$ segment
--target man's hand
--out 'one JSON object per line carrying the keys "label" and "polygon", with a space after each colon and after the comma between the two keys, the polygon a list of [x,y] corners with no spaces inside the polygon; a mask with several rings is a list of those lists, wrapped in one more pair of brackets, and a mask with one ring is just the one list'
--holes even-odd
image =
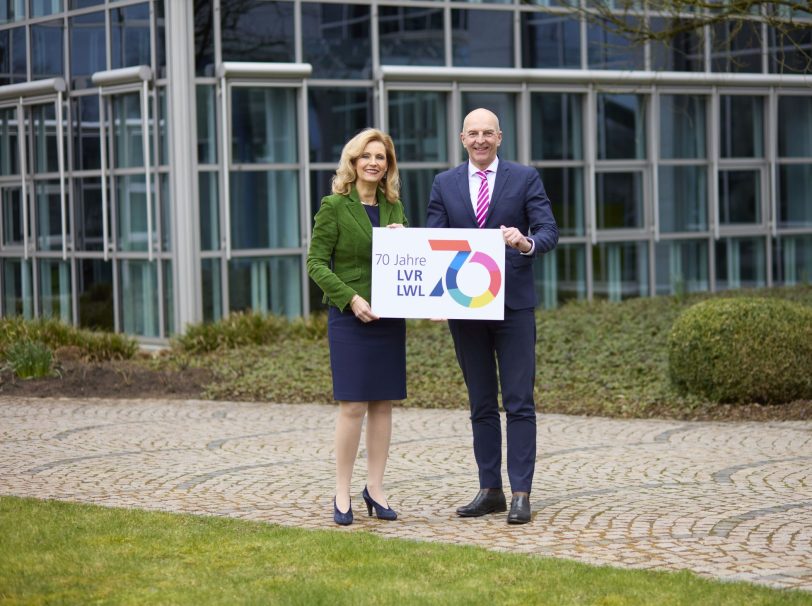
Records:
{"label": "man's hand", "polygon": [[369,304],[364,298],[357,294],[353,296],[350,302],[351,309],[357,318],[363,322],[367,323],[374,320],[378,320],[380,317],[373,313]]}
{"label": "man's hand", "polygon": [[503,225],[500,226],[505,244],[523,253],[527,253],[532,249],[532,245],[529,239],[524,235],[515,227],[507,227]]}

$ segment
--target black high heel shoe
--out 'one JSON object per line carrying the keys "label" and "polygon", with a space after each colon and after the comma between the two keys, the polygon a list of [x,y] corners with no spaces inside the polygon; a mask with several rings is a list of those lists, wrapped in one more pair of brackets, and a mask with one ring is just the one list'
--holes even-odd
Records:
{"label": "black high heel shoe", "polygon": [[334,522],[339,525],[344,525],[344,526],[352,524],[353,520],[353,514],[351,504],[347,512],[341,512],[337,507],[336,500],[334,497]]}
{"label": "black high heel shoe", "polygon": [[361,495],[362,496],[366,504],[369,516],[371,517],[373,508],[375,509],[375,513],[377,518],[382,520],[393,521],[397,519],[397,514],[393,509],[384,507],[371,498],[366,485]]}

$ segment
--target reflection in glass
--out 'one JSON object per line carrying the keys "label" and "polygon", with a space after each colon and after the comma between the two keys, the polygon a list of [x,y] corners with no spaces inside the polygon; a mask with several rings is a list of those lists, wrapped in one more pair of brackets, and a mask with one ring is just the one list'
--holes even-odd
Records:
{"label": "reflection in glass", "polygon": [[658,190],[659,228],[661,232],[702,231],[708,229],[707,176],[707,168],[703,166],[665,166],[661,165],[658,169]]}
{"label": "reflection in glass", "polygon": [[88,7],[96,5],[103,4],[105,0],[69,0],[69,10]]}
{"label": "reflection in glass", "polygon": [[40,315],[45,318],[53,318],[61,320],[64,324],[72,324],[70,272],[70,262],[59,259],[42,259],[39,263],[39,273],[40,291],[39,295]]}
{"label": "reflection in glass", "polygon": [[86,170],[97,169],[101,167],[100,152],[99,101],[97,95],[90,95],[72,99],[73,110],[71,114],[73,122],[73,160],[75,168],[79,170]]}
{"label": "reflection in glass", "polygon": [[401,190],[401,199],[403,203],[405,215],[411,227],[424,227],[426,220],[426,211],[434,176],[440,171],[436,169],[401,169],[400,174],[402,183]]}
{"label": "reflection in glass", "polygon": [[806,164],[778,165],[778,215],[779,225],[783,227],[812,227],[812,163]]}
{"label": "reflection in glass", "polygon": [[[335,175],[335,171],[311,171],[310,178],[311,203],[310,206],[310,221],[312,226],[314,216],[321,206],[321,202],[324,197],[331,195],[331,189],[332,179]],[[401,180],[403,179],[402,168],[401,170]]]}
{"label": "reflection in glass", "polygon": [[762,43],[761,24],[755,21],[737,21],[731,20],[718,23],[711,26],[711,70],[717,72],[760,73],[762,69]]}
{"label": "reflection in glass", "polygon": [[35,105],[30,110],[34,133],[33,139],[34,147],[33,151],[35,172],[44,173],[50,172],[57,173],[59,169],[57,128],[56,119],[56,110],[54,102],[43,105]]}
{"label": "reflection in glass", "polygon": [[161,236],[161,249],[165,251],[171,251],[172,247],[172,202],[170,192],[169,173],[160,173],[155,177],[159,179],[161,196],[159,201],[161,212],[161,220],[159,225]]}
{"label": "reflection in glass", "polygon": [[298,161],[297,139],[296,96],[295,89],[259,87],[233,87],[231,109],[232,163],[294,163]]}
{"label": "reflection in glass", "polygon": [[[502,143],[499,148],[499,158],[509,160],[517,160],[516,102],[514,93],[490,92],[462,92],[462,109],[461,114],[463,118],[474,109],[481,108],[487,108],[497,115],[503,135]],[[458,128],[455,132],[462,132],[462,123]],[[463,149],[463,158],[467,161],[467,154]]]}
{"label": "reflection in glass", "polygon": [[580,23],[579,18],[564,14],[552,14],[540,12],[521,12],[522,47],[522,66],[530,68],[580,68],[581,62],[580,53],[581,49],[580,30]]}
{"label": "reflection in glass", "polygon": [[112,104],[113,108],[114,148],[115,153],[114,160],[114,167],[118,168],[135,167],[144,167],[144,162],[142,136],[141,103],[141,93],[129,93],[114,96]]}
{"label": "reflection in glass", "polygon": [[531,98],[531,113],[532,133],[531,140],[533,160],[563,160],[583,158],[582,145],[583,136],[582,129],[582,107],[583,95],[567,93],[532,93]]}
{"label": "reflection in glass", "polygon": [[763,107],[763,97],[757,96],[729,95],[720,95],[720,156],[726,158],[764,157]]}
{"label": "reflection in glass", "polygon": [[214,76],[214,15],[212,7],[212,0],[194,0],[194,26],[195,48],[195,75],[200,76]]}
{"label": "reflection in glass", "polygon": [[74,204],[76,211],[75,222],[77,231],[76,244],[77,250],[86,251],[103,251],[103,219],[101,181],[99,177],[74,178],[75,190]]}
{"label": "reflection in glass", "polygon": [[313,78],[370,78],[372,57],[370,27],[371,19],[369,6],[350,4],[332,4],[302,3],[302,38],[304,61],[313,65]]}
{"label": "reflection in glass", "polygon": [[768,25],[769,63],[769,71],[776,73],[795,74],[807,74],[812,73],[809,57],[812,56],[812,28],[801,25],[794,27],[789,23],[784,23],[780,29]]}
{"label": "reflection in glass", "polygon": [[11,175],[19,173],[18,157],[19,155],[17,114],[16,108],[0,108],[0,175]]}
{"label": "reflection in glass", "polygon": [[504,67],[514,67],[513,41],[513,12],[494,11],[452,9],[451,14],[453,66]]}
{"label": "reflection in glass", "polygon": [[447,140],[448,127],[446,112],[447,93],[430,91],[390,91],[388,97],[388,109],[389,133],[395,142],[398,161],[444,162],[448,159]]}
{"label": "reflection in glass", "polygon": [[21,20],[25,19],[25,0],[0,0],[0,24]]}
{"label": "reflection in glass", "polygon": [[445,64],[443,8],[379,6],[380,64],[401,65],[439,66]]}
{"label": "reflection in glass", "polygon": [[642,228],[644,224],[643,205],[643,177],[641,172],[596,173],[596,191],[597,229]]}
{"label": "reflection in glass", "polygon": [[784,95],[779,97],[777,119],[778,117],[778,157],[801,157],[812,158],[812,96],[794,96]]}
{"label": "reflection in glass", "polygon": [[554,216],[561,236],[578,236],[584,234],[584,202],[583,169],[579,167],[546,167],[537,169],[542,179],[543,185],[550,200]]}
{"label": "reflection in glass", "polygon": [[704,53],[703,28],[693,23],[680,19],[650,18],[650,27],[655,32],[678,31],[673,37],[665,40],[656,40],[651,42],[651,69],[655,71],[691,71],[695,72],[704,71]]}
{"label": "reflection in glass", "polygon": [[704,240],[663,240],[655,244],[655,261],[656,295],[680,295],[688,293],[708,291],[709,287],[709,280],[708,241]]}
{"label": "reflection in glass", "polygon": [[63,33],[63,23],[61,19],[30,26],[31,42],[31,67],[34,80],[47,78],[60,77],[64,75]]}
{"label": "reflection in glass", "polygon": [[720,290],[762,287],[766,285],[766,277],[765,243],[763,238],[722,238],[716,242],[716,289]]}
{"label": "reflection in glass", "polygon": [[792,236],[780,236],[774,240],[774,282],[780,285],[793,286],[799,284],[812,284],[812,234]]}
{"label": "reflection in glass", "polygon": [[346,142],[361,130],[372,123],[372,96],[369,88],[324,88],[310,87],[308,93],[308,118],[310,146],[310,160],[316,162],[331,162],[338,163],[343,148]]}
{"label": "reflection in glass", "polygon": [[[48,181],[46,182],[37,182],[35,186],[36,208],[36,222],[37,246],[39,250],[62,250],[62,211],[59,181]],[[69,221],[66,221],[66,229],[70,229]]]}
{"label": "reflection in glass", "polygon": [[169,337],[173,335],[175,331],[174,308],[174,285],[171,260],[164,260],[162,264],[163,289],[164,297],[163,303],[164,307],[164,336]]}
{"label": "reflection in glass", "polygon": [[12,187],[4,186],[0,190],[0,204],[2,204],[2,246],[7,247],[24,245],[24,227],[22,197],[22,189],[16,186]]}
{"label": "reflection in glass", "polygon": [[298,170],[286,170],[284,171],[250,172],[232,172],[230,176],[231,197],[231,245],[233,249],[282,248],[300,247],[299,211],[300,207],[299,195]]}
{"label": "reflection in glass", "polygon": [[220,246],[219,194],[219,172],[206,172],[200,171],[199,176],[199,188],[200,202],[199,213],[201,250],[218,250]]}
{"label": "reflection in glass", "polygon": [[544,255],[533,264],[535,289],[540,302],[546,309],[550,309],[572,300],[585,300],[587,295],[586,272],[586,250],[583,244],[559,244],[554,250]]}
{"label": "reflection in glass", "polygon": [[[623,70],[641,70],[645,68],[644,55],[644,45],[631,42],[625,37],[612,31],[614,29],[612,25],[604,23],[591,23],[587,23],[587,36],[588,64],[589,68]],[[632,16],[624,17],[631,31],[638,31],[641,26],[637,23],[638,19]]]}
{"label": "reflection in glass", "polygon": [[121,309],[121,325],[124,332],[140,336],[156,338],[160,336],[159,297],[157,263],[144,260],[120,260],[119,265]]}
{"label": "reflection in glass", "polygon": [[222,283],[221,262],[221,258],[210,258],[201,260],[202,300],[203,318],[204,322],[214,322],[222,318],[223,314],[222,307]]}
{"label": "reflection in glass", "polygon": [[112,262],[99,259],[78,259],[77,283],[79,305],[79,325],[88,329],[111,331],[115,330],[114,317]]}
{"label": "reflection in glass", "polygon": [[689,158],[706,158],[705,96],[696,95],[669,95],[665,94],[660,96],[660,156],[664,159]]}
{"label": "reflection in glass", "polygon": [[144,3],[117,9],[111,10],[111,59],[113,69],[141,65],[151,65],[149,3]]}
{"label": "reflection in glass", "polygon": [[40,17],[45,16],[63,11],[63,4],[62,0],[31,0],[31,17]]}
{"label": "reflection in glass", "polygon": [[[168,140],[167,131],[168,116],[167,103],[167,92],[165,87],[160,87],[156,89],[157,97],[157,105],[159,118],[158,123],[158,137],[159,141],[158,150],[158,164],[164,166],[169,164]],[[155,165],[155,158],[151,164]],[[153,133],[149,134],[154,137]]]}
{"label": "reflection in glass", "polygon": [[602,160],[607,159],[642,159],[646,157],[645,109],[643,96],[632,94],[597,94],[597,104],[598,158]]}
{"label": "reflection in glass", "polygon": [[20,82],[27,81],[27,60],[25,27],[0,30],[0,86]]}
{"label": "reflection in glass", "polygon": [[254,310],[256,312],[282,315],[292,318],[302,314],[301,276],[300,256],[282,256],[259,258],[232,258],[228,266],[230,312]]}
{"label": "reflection in glass", "polygon": [[220,5],[222,56],[222,61],[275,62],[291,62],[295,61],[294,50],[295,46],[294,31],[294,4],[290,2],[259,0],[243,0],[239,2],[225,2]]}
{"label": "reflection in glass", "polygon": [[721,224],[752,224],[761,222],[760,172],[748,170],[730,170],[726,171],[719,171],[719,219]]}
{"label": "reflection in glass", "polygon": [[636,297],[649,295],[648,270],[648,242],[619,242],[617,243],[601,243],[593,246],[593,294],[595,299],[607,299],[611,301],[619,301]]}
{"label": "reflection in glass", "polygon": [[2,311],[4,316],[21,316],[25,319],[32,319],[34,315],[32,288],[32,269],[30,260],[7,258],[3,261],[3,290],[3,304]]}
{"label": "reflection in glass", "polygon": [[155,210],[156,197],[153,189],[152,194],[152,233],[148,234],[147,212],[146,177],[142,175],[124,175],[116,178],[118,186],[116,204],[117,240],[118,250],[125,251],[147,251],[149,246],[155,241],[158,220]]}
{"label": "reflection in glass", "polygon": [[102,11],[69,18],[70,38],[71,73],[73,88],[86,88],[92,85],[89,77],[95,72],[105,70],[107,65],[106,58],[105,29],[105,13]]}
{"label": "reflection in glass", "polygon": [[215,87],[210,85],[198,85],[196,89],[197,111],[197,155],[199,164],[216,164],[218,160],[218,137],[216,105],[216,94]]}

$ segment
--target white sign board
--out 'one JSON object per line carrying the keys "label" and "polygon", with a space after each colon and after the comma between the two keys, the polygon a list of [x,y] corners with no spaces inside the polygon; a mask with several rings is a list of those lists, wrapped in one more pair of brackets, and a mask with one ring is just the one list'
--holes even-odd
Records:
{"label": "white sign board", "polygon": [[505,245],[500,229],[373,228],[372,267],[372,311],[382,317],[468,319],[489,319],[502,320],[504,316],[504,279]]}

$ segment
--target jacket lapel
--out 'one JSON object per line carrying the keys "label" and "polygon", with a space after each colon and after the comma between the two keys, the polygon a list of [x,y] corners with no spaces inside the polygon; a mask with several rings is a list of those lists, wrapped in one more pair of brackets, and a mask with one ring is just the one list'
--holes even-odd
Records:
{"label": "jacket lapel", "polygon": [[471,199],[469,184],[468,167],[468,162],[466,162],[458,167],[455,180],[459,190],[460,199],[470,218],[473,227],[477,227],[476,217]]}
{"label": "jacket lapel", "polygon": [[505,189],[505,185],[509,177],[509,167],[507,163],[501,160],[498,164],[497,172],[494,185],[494,190],[492,193],[486,217],[486,223],[490,218],[498,201],[500,196]]}
{"label": "jacket lapel", "polygon": [[355,187],[353,187],[348,197],[347,205],[348,211],[364,232],[369,237],[370,241],[372,237],[372,226],[368,216],[361,203],[360,198]]}

